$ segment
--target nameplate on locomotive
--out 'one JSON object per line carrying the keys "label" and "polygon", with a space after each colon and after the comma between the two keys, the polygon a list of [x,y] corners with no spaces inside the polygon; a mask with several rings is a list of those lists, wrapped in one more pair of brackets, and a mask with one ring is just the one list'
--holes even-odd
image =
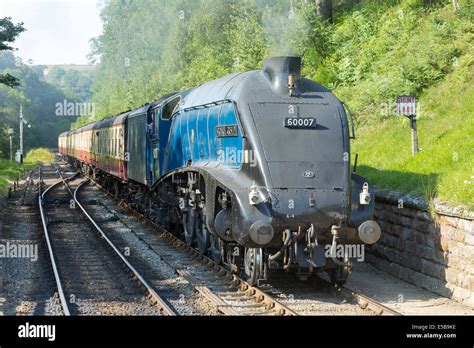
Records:
{"label": "nameplate on locomotive", "polygon": [[238,126],[236,125],[227,125],[223,126],[217,126],[216,129],[216,136],[220,138],[223,137],[237,137],[238,135]]}

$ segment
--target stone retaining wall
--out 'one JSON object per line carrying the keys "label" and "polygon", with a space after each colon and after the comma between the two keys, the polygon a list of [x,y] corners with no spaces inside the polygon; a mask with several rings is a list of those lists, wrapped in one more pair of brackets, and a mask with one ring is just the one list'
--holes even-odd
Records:
{"label": "stone retaining wall", "polygon": [[430,212],[427,204],[421,199],[415,199],[395,193],[379,191],[376,197],[376,205],[375,218],[382,228],[382,237],[377,243],[367,248],[366,260],[377,268],[386,271],[395,276],[440,295],[457,300],[474,307],[474,214],[458,208],[450,208],[435,202]]}

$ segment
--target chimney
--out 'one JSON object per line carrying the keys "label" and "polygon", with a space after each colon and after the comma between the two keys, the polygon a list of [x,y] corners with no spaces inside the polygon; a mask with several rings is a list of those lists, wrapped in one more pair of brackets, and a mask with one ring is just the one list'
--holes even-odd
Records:
{"label": "chimney", "polygon": [[269,82],[273,91],[279,95],[292,97],[298,95],[298,88],[301,75],[301,57],[292,57],[284,56],[282,57],[276,57],[268,58],[264,63],[263,71],[264,75]]}

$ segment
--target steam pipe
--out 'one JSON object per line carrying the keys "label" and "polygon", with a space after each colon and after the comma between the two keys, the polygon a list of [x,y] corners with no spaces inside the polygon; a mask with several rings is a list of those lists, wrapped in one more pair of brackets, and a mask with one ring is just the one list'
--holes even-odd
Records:
{"label": "steam pipe", "polygon": [[294,259],[294,252],[292,247],[289,247],[288,250],[289,255],[287,264],[283,266],[283,270],[288,271]]}
{"label": "steam pipe", "polygon": [[337,244],[336,240],[338,239],[338,228],[339,230],[340,226],[333,225],[331,229],[331,233],[333,236],[332,244],[330,250],[330,256],[335,263],[336,264],[342,266],[344,265],[344,263],[338,260],[336,256],[337,255],[336,252]]}
{"label": "steam pipe", "polygon": [[278,258],[288,246],[291,240],[291,235],[292,237],[291,231],[288,229],[287,228],[284,232],[286,233],[286,237],[284,242],[281,248],[276,254],[272,255],[269,256],[269,261],[272,261]]}
{"label": "steam pipe", "polygon": [[291,73],[288,77],[288,86],[290,98],[294,96],[295,86],[295,74]]}

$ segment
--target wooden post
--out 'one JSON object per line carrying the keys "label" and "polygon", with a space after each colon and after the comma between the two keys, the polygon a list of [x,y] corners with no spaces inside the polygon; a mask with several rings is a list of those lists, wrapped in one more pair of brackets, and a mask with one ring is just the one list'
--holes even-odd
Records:
{"label": "wooden post", "polygon": [[416,115],[410,115],[410,121],[412,132],[412,156],[416,156],[414,155],[419,151],[418,146],[417,126],[416,123]]}
{"label": "wooden post", "polygon": [[419,152],[418,144],[418,140],[416,120],[416,97],[412,95],[401,95],[397,97],[397,113],[406,117],[410,119],[411,132],[412,144],[412,156],[415,156],[416,153]]}

